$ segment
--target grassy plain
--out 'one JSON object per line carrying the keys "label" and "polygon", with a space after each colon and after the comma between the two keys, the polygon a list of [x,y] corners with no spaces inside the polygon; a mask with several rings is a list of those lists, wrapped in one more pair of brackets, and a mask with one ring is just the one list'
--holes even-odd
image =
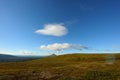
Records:
{"label": "grassy plain", "polygon": [[64,55],[61,55],[52,57],[48,57],[40,59],[30,60],[31,61],[17,62],[1,62],[0,65],[0,80],[120,80],[120,54],[113,54],[115,55],[109,54],[68,54]]}

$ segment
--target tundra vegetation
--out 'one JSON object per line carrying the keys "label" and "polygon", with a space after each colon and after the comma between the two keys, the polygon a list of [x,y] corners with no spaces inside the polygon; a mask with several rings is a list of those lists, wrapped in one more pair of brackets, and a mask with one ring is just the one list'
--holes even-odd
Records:
{"label": "tundra vegetation", "polygon": [[[120,54],[114,54],[114,56],[111,54],[64,54],[66,55],[52,56],[40,59],[36,59],[27,61],[17,62],[1,62],[0,65],[0,80],[120,80]],[[112,62],[109,62],[110,61]]]}

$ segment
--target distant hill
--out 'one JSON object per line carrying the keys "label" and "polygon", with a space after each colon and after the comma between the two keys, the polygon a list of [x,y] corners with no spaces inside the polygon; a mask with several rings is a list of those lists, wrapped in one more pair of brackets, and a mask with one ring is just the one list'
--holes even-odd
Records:
{"label": "distant hill", "polygon": [[0,54],[0,59],[3,59],[8,58],[6,59],[11,58],[15,57],[15,56],[4,54]]}
{"label": "distant hill", "polygon": [[47,62],[45,61],[50,62],[73,62],[86,61],[90,62],[91,61],[107,61],[105,60],[111,57],[117,56],[116,57],[116,59],[120,59],[120,54],[116,54],[113,56],[113,54],[67,54],[63,55],[58,55],[60,56],[53,55],[51,55],[55,57],[49,57],[41,59],[33,60],[32,61],[37,62],[41,61],[39,62]]}
{"label": "distant hill", "polygon": [[0,62],[8,62],[21,61],[29,60],[39,58],[43,58],[39,56],[17,56],[5,54],[0,54]]}
{"label": "distant hill", "polygon": [[0,54],[0,62],[5,61],[12,61],[13,59],[17,59],[19,57],[10,55],[4,54]]}

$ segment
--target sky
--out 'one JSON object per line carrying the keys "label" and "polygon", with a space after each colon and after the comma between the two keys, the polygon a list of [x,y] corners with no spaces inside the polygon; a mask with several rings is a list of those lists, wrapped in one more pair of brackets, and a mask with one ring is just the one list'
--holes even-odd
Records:
{"label": "sky", "polygon": [[107,52],[119,52],[120,50],[120,1],[118,0],[0,0],[0,53],[6,54],[23,55],[49,55],[53,53],[59,54],[72,53],[90,53],[94,52],[98,53]]}

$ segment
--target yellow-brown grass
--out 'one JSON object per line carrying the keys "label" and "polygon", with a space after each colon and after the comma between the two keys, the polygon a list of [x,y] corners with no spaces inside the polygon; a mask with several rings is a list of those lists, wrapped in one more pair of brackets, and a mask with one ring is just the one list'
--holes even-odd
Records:
{"label": "yellow-brown grass", "polygon": [[114,54],[115,62],[114,60],[111,64],[109,63],[108,62],[108,57],[114,55],[108,54],[65,54],[67,55],[63,55],[51,57],[47,57],[45,58],[28,61],[20,62],[14,62],[0,63],[0,80],[119,80],[120,78],[120,54]]}

